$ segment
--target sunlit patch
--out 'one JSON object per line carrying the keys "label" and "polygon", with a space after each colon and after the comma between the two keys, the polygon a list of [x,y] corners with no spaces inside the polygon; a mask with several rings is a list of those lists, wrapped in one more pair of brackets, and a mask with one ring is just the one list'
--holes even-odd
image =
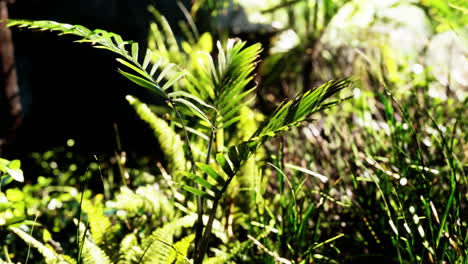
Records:
{"label": "sunlit patch", "polygon": [[297,46],[300,42],[299,36],[298,36],[294,30],[289,29],[283,32],[279,35],[277,40],[274,44],[270,51],[272,52],[270,53],[277,53],[286,52],[292,49]]}
{"label": "sunlit patch", "polygon": [[420,224],[418,227],[418,231],[421,237],[424,238],[425,237],[425,233],[423,228]]}
{"label": "sunlit patch", "polygon": [[61,208],[62,208],[63,205],[62,202],[54,198],[52,199],[51,199],[47,206],[48,209],[51,210],[55,210]]}
{"label": "sunlit patch", "polygon": [[353,89],[353,97],[356,99],[360,97],[361,95],[361,91],[360,89],[356,87],[356,88]]}
{"label": "sunlit patch", "polygon": [[399,182],[401,183],[399,184],[403,186],[407,185],[408,181],[407,182],[407,178],[401,178]]}
{"label": "sunlit patch", "polygon": [[411,235],[412,234],[411,229],[410,229],[408,224],[405,222],[404,225],[405,230]]}
{"label": "sunlit patch", "polygon": [[72,139],[68,139],[66,143],[68,147],[73,147],[75,145],[75,141]]}
{"label": "sunlit patch", "polygon": [[419,224],[419,218],[416,214],[414,215],[413,216],[413,220],[415,224]]}
{"label": "sunlit patch", "polygon": [[445,101],[447,100],[447,96],[445,91],[444,91],[438,87],[433,86],[435,85],[430,85],[428,92],[428,94],[430,97],[437,98],[443,101]]}
{"label": "sunlit patch", "polygon": [[58,168],[58,164],[54,161],[52,161],[52,163],[51,161],[49,165],[50,167],[50,168],[54,169]]}
{"label": "sunlit patch", "polygon": [[424,71],[424,67],[420,64],[412,64],[410,68],[413,73],[418,75],[422,73]]}
{"label": "sunlit patch", "polygon": [[425,137],[422,142],[423,142],[423,144],[429,147],[432,145],[431,141],[429,137]]}

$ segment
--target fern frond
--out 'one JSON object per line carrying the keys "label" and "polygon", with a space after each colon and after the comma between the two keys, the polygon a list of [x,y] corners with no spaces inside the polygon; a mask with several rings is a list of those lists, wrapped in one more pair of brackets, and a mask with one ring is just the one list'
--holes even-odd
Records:
{"label": "fern frond", "polygon": [[[180,252],[175,246],[173,242],[174,236],[180,232],[182,228],[192,227],[197,219],[197,215],[193,214],[176,219],[164,225],[163,227],[159,228],[152,233],[152,235],[147,237],[142,240],[142,248],[144,248],[143,255],[140,256],[142,261],[141,263],[155,263],[160,264],[173,263],[177,259],[177,255],[183,254],[185,252]],[[183,246],[181,243],[179,246]]]}
{"label": "fern frond", "polygon": [[142,250],[139,245],[137,237],[134,233],[130,233],[125,236],[122,240],[120,244],[119,251],[119,258],[117,262],[117,264],[122,264],[137,263],[138,261],[138,255],[141,255],[143,251]]}
{"label": "fern frond", "polygon": [[148,200],[152,203],[153,211],[148,213],[152,214],[154,218],[164,217],[168,219],[172,219],[176,213],[175,209],[174,204],[167,195],[160,190],[154,185],[146,185],[138,187],[135,193],[141,197],[143,197]]}
{"label": "fern frond", "polygon": [[184,63],[185,59],[182,52],[180,52],[179,46],[176,38],[172,30],[168,21],[157,9],[151,6],[147,10],[153,15],[154,19],[150,26],[150,31],[148,44],[150,49],[154,51],[163,58],[168,61],[180,64]]}
{"label": "fern frond", "polygon": [[44,257],[47,264],[75,264],[74,260],[65,257],[57,253],[50,248],[40,242],[19,228],[10,226],[9,229],[10,230],[17,235],[24,241],[29,245],[37,249],[40,254]]}
{"label": "fern frond", "polygon": [[85,237],[84,242],[82,254],[82,263],[85,264],[110,264],[112,263],[109,258],[103,250],[90,240],[86,238]]}
{"label": "fern frond", "polygon": [[145,197],[139,195],[130,189],[126,187],[121,187],[120,192],[116,195],[115,202],[110,204],[111,207],[125,211],[128,217],[133,217],[137,215],[142,211],[148,213],[154,213],[155,211],[153,203]]}
{"label": "fern frond", "polygon": [[88,230],[84,223],[80,222],[76,219],[74,219],[75,224],[77,225],[79,237],[78,236],[79,242],[79,252],[78,257],[80,261],[78,263],[89,264],[111,264],[110,258],[108,256],[99,246],[94,243],[92,236]]}
{"label": "fern frond", "polygon": [[[120,73],[132,81],[159,94],[161,96],[166,97],[166,94],[158,84],[153,81],[153,76],[139,63],[139,47],[138,43],[129,41],[124,41],[120,35],[102,30],[92,30],[80,25],[73,25],[51,21],[42,21],[16,20],[10,19],[7,26],[12,27],[16,26],[17,27],[41,30],[42,31],[59,31],[60,35],[69,34],[77,36],[81,38],[78,42],[90,42],[94,47],[108,50],[119,55],[118,62],[135,72],[136,75],[119,69]],[[130,49],[126,48],[130,45]]]}
{"label": "fern frond", "polygon": [[[109,204],[110,207],[125,211],[123,218],[128,219],[137,217],[133,220],[137,221],[136,225],[149,224],[153,225],[159,223],[158,219],[159,219],[163,216],[171,219],[175,214],[175,209],[172,203],[168,199],[166,195],[152,185],[140,186],[135,192],[126,187],[121,187],[121,191],[116,197],[115,201]],[[148,215],[153,221],[148,222]]]}
{"label": "fern frond", "polygon": [[176,255],[176,260],[175,264],[189,264],[191,263],[187,257],[189,250],[189,249],[195,237],[194,233],[183,238],[179,241],[174,244],[174,249],[177,256]]}
{"label": "fern frond", "polygon": [[172,173],[173,177],[176,177],[176,182],[179,178],[177,172],[185,170],[186,165],[186,161],[183,147],[183,143],[179,136],[165,121],[154,114],[147,105],[143,103],[134,97],[127,95],[126,98],[129,103],[133,106],[139,117],[149,125],[153,131],[156,138],[163,153],[169,169]]}
{"label": "fern frond", "polygon": [[92,201],[84,200],[82,204],[82,211],[86,213],[87,217],[90,227],[91,234],[94,241],[97,245],[101,244],[105,240],[111,240],[110,236],[112,236],[114,232],[109,232],[112,227],[112,224],[109,219],[104,213],[104,207],[102,201],[104,196],[100,195],[96,195]]}

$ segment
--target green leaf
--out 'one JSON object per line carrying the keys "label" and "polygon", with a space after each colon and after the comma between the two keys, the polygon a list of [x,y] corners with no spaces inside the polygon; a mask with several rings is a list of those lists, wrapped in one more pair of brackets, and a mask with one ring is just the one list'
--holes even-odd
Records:
{"label": "green leaf", "polygon": [[323,175],[312,171],[308,169],[304,168],[288,163],[284,165],[291,169],[295,170],[300,171],[307,174],[317,178],[324,183],[328,181],[328,179],[327,177]]}
{"label": "green leaf", "polygon": [[151,50],[149,49],[148,49],[146,54],[145,57],[142,67],[144,69],[146,69],[147,68],[152,57],[152,53],[153,54]]}
{"label": "green leaf", "polygon": [[154,63],[150,72],[150,76],[152,76],[152,78],[160,65],[162,61],[162,59],[163,58],[159,57],[155,64]]}
{"label": "green leaf", "polygon": [[11,176],[7,174],[8,175],[5,175],[1,176],[0,181],[0,187],[4,186],[10,183],[14,180]]}
{"label": "green leaf", "polygon": [[196,165],[198,167],[202,170],[210,177],[214,180],[221,185],[225,185],[226,183],[225,179],[217,172],[210,166],[206,164],[197,162]]}
{"label": "green leaf", "polygon": [[190,186],[184,185],[183,188],[184,189],[189,192],[202,197],[205,198],[212,200],[215,200],[215,198],[207,193],[195,188]]}
{"label": "green leaf", "polygon": [[220,191],[213,185],[206,180],[194,174],[187,172],[183,172],[184,175],[192,180],[196,182],[202,186],[212,191],[217,194],[219,194]]}
{"label": "green leaf", "polygon": [[175,98],[177,99],[173,99],[172,101],[183,104],[184,105],[193,113],[200,118],[206,122],[212,127],[214,126],[212,124],[204,113],[204,112],[199,109],[199,108],[189,101],[182,98]]}
{"label": "green leaf", "polygon": [[176,82],[184,76],[186,75],[186,73],[182,71],[180,72],[179,72],[173,76],[170,80],[166,82],[162,88],[164,90],[168,89],[170,87]]}
{"label": "green leaf", "polygon": [[219,127],[217,128],[220,129],[224,129],[239,121],[241,118],[241,116],[236,116],[236,117],[229,119],[230,120],[224,123]]}
{"label": "green leaf", "polygon": [[132,55],[133,61],[138,63],[139,48],[138,43],[137,44],[136,42],[132,44]]}
{"label": "green leaf", "polygon": [[152,82],[152,78],[146,72],[132,64],[127,61],[120,58],[115,59],[120,63],[124,65],[138,73],[142,76],[146,78],[147,80]]}
{"label": "green leaf", "polygon": [[24,175],[22,170],[20,169],[13,169],[7,168],[7,173],[15,180],[19,182],[24,182]]}
{"label": "green leaf", "polygon": [[11,178],[2,176],[1,183],[2,186],[8,184],[13,179],[19,182],[23,182],[24,180],[24,176],[23,172],[20,168],[21,164],[20,160],[14,160],[10,161],[5,159],[0,159],[0,171],[1,171],[9,175]]}
{"label": "green leaf", "polygon": [[226,174],[230,177],[234,176],[234,173],[231,165],[227,159],[225,158],[224,154],[220,153],[219,152],[216,156],[216,160],[217,162],[221,167]]}
{"label": "green leaf", "polygon": [[232,162],[234,167],[236,168],[240,167],[241,163],[241,158],[240,160],[239,154],[235,146],[231,147],[230,147],[228,151],[228,156],[229,158]]}
{"label": "green leaf", "polygon": [[184,91],[174,91],[176,92],[169,93],[168,96],[169,98],[173,98],[181,96],[191,99],[195,101],[201,105],[212,109],[216,111],[216,108],[206,103],[202,100],[196,96],[191,94]]}
{"label": "green leaf", "polygon": [[20,160],[12,160],[8,165],[9,168],[12,169],[20,169],[21,165],[21,164]]}
{"label": "green leaf", "polygon": [[156,81],[158,84],[161,81],[172,68],[173,66],[174,68],[175,64],[169,64],[169,65],[165,67],[158,77]]}
{"label": "green leaf", "polygon": [[119,68],[118,72],[133,82],[141,86],[150,90],[151,91],[155,92],[159,95],[165,98],[167,98],[166,95],[162,89],[157,85],[147,80],[137,76],[121,70]]}

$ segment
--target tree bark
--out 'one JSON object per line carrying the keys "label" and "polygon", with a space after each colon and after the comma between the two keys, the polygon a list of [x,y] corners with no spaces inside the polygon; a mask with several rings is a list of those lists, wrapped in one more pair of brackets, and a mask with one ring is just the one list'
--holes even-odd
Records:
{"label": "tree bark", "polygon": [[2,102],[0,102],[1,107],[0,118],[0,123],[2,130],[0,136],[0,153],[3,147],[15,134],[15,132],[22,122],[22,110],[14,56],[14,48],[11,31],[6,25],[8,18],[8,8],[7,4],[12,4],[15,0],[0,0],[0,82],[0,89]]}

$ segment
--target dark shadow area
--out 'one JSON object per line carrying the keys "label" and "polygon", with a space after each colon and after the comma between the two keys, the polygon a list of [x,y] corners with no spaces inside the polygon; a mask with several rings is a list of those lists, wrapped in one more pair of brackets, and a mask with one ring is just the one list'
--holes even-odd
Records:
{"label": "dark shadow area", "polygon": [[[125,99],[125,95],[134,94],[145,101],[155,103],[158,99],[132,84],[117,73],[117,66],[114,55],[104,50],[96,49],[85,43],[74,43],[75,36],[59,36],[53,32],[33,32],[29,30],[13,29],[16,63],[24,120],[23,124],[17,131],[14,138],[5,148],[2,155],[9,158],[23,158],[30,152],[47,150],[55,146],[64,145],[68,138],[75,139],[79,151],[89,155],[105,152],[113,152],[116,147],[116,138],[113,124],[117,124],[123,148],[128,151],[152,152],[155,145],[147,143],[154,140],[151,133],[136,115]],[[130,0],[40,1],[18,1],[10,6],[10,18],[18,19],[51,20],[66,23],[83,25],[91,29],[102,29],[120,34],[124,39],[137,41],[145,51],[151,15],[147,11],[149,0],[130,1]]]}

